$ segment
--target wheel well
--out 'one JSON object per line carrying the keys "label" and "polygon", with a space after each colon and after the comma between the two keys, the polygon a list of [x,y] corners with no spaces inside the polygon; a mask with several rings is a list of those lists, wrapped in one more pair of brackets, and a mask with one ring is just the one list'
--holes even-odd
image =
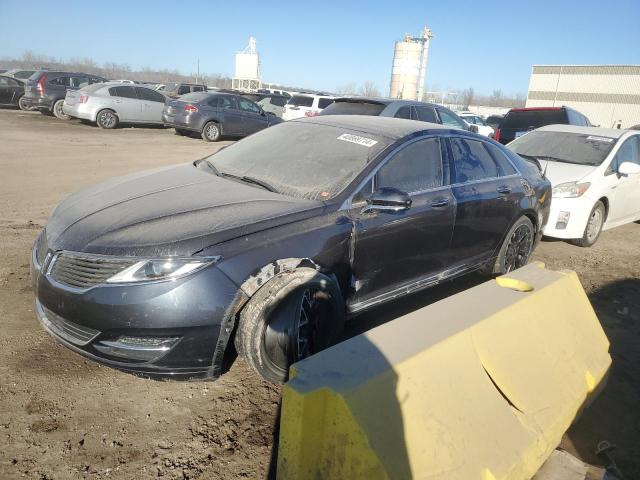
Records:
{"label": "wheel well", "polygon": [[608,216],[609,210],[609,202],[607,197],[602,197],[598,200],[600,201],[604,204],[605,210],[605,216],[604,221],[606,221]]}
{"label": "wheel well", "polygon": [[538,224],[538,219],[536,215],[532,212],[529,211],[524,214],[532,223],[535,231],[537,232],[539,227]]}

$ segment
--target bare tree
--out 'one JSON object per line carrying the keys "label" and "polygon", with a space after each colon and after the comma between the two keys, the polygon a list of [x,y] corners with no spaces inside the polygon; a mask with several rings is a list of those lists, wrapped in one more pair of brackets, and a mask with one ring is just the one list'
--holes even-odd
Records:
{"label": "bare tree", "polygon": [[366,96],[373,97],[377,97],[381,96],[380,92],[374,82],[368,80],[364,82],[359,91],[361,95]]}
{"label": "bare tree", "polygon": [[355,82],[350,82],[346,84],[337,88],[336,93],[340,94],[341,95],[353,95],[358,93],[358,91],[357,86]]}
{"label": "bare tree", "polygon": [[472,104],[473,104],[474,98],[474,89],[471,87],[462,91],[460,100],[462,105],[466,106],[467,107]]}

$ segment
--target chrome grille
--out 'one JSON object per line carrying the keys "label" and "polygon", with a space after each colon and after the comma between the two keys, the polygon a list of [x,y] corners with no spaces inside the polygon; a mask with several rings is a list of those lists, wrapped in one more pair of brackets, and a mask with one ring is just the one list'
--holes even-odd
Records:
{"label": "chrome grille", "polygon": [[36,253],[36,260],[41,268],[45,260],[48,248],[47,240],[46,235],[46,231],[44,228],[36,240],[36,247],[35,245]]}
{"label": "chrome grille", "polygon": [[136,263],[136,259],[131,259],[115,258],[107,256],[91,255],[72,252],[60,252],[55,257],[49,270],[49,275],[56,281],[71,287],[81,289],[86,289],[105,282],[109,278]]}
{"label": "chrome grille", "polygon": [[36,302],[36,308],[40,319],[46,328],[56,335],[75,345],[84,346],[88,344],[100,334],[100,331],[81,325],[71,322],[58,315],[40,304],[40,302]]}

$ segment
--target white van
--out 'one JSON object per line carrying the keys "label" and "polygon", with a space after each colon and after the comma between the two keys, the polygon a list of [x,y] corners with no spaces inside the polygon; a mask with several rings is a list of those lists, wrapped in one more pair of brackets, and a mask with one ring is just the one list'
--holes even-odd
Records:
{"label": "white van", "polygon": [[283,116],[282,115],[283,120],[290,120],[307,116],[308,117],[316,116],[325,108],[334,102],[334,97],[324,95],[306,94],[294,94],[284,107]]}

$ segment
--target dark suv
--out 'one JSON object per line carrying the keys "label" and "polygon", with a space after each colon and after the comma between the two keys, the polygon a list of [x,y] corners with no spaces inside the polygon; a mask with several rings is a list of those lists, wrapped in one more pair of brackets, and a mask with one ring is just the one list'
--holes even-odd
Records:
{"label": "dark suv", "polygon": [[283,121],[273,114],[264,111],[262,107],[248,99],[234,94],[220,93],[194,92],[183,96],[175,100],[168,100],[162,114],[163,123],[167,126],[175,128],[176,133],[180,135],[188,135],[193,132],[199,133],[203,140],[210,142],[218,141],[222,135],[241,137],[249,135],[279,122]]}
{"label": "dark suv", "polygon": [[364,97],[343,97],[335,99],[333,103],[322,110],[319,115],[361,115],[391,117],[416,120],[440,124],[452,128],[477,132],[477,127],[469,124],[448,108],[435,104],[417,101]]}
{"label": "dark suv", "polygon": [[499,127],[495,129],[495,135],[494,139],[505,145],[530,131],[543,126],[555,124],[565,124],[581,126],[592,126],[588,118],[579,112],[571,108],[563,106],[564,107],[542,107],[516,108],[509,110],[500,123]]}
{"label": "dark suv", "polygon": [[178,83],[169,83],[162,91],[162,93],[171,98],[178,98],[178,97],[189,93],[200,92],[207,92],[207,86],[200,84]]}
{"label": "dark suv", "polygon": [[62,119],[70,118],[62,112],[62,108],[67,90],[76,90],[93,83],[106,82],[104,78],[94,75],[84,73],[72,72],[50,71],[37,71],[26,81],[25,88],[25,93],[23,100],[25,107],[39,110],[42,114],[53,115]]}

